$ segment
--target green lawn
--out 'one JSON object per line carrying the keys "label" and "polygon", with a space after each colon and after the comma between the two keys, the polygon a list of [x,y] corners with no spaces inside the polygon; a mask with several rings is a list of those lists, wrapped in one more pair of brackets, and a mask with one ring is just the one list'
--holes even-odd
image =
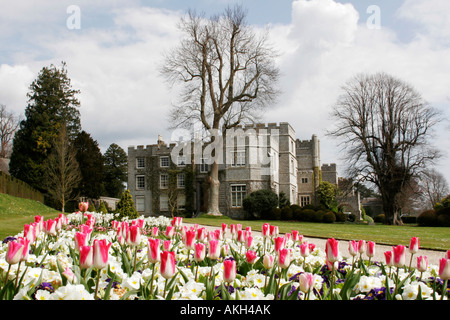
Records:
{"label": "green lawn", "polygon": [[15,235],[23,230],[24,224],[28,224],[34,221],[34,216],[39,215],[44,216],[45,219],[54,218],[58,216],[60,212],[46,206],[36,201],[32,200],[19,198],[0,193],[0,240],[2,240],[6,237]]}
{"label": "green lawn", "polygon": [[[394,245],[404,245],[408,246],[411,237],[415,236],[420,238],[420,247],[425,249],[450,250],[450,228],[438,227],[419,227],[414,225],[396,226],[391,226],[379,224],[372,225],[347,223],[336,223],[332,224],[286,221],[267,221],[270,224],[279,226],[280,233],[290,232],[292,230],[298,230],[300,234],[309,237],[314,237],[327,238],[332,237],[342,240],[358,240],[363,239],[367,241],[373,241],[379,244]],[[222,222],[229,224],[235,224],[240,223],[244,227],[249,226],[256,231],[260,231],[264,221],[253,220],[249,221],[233,220],[225,216],[221,217],[208,216],[204,216],[182,220],[187,223],[195,223],[220,227]]]}

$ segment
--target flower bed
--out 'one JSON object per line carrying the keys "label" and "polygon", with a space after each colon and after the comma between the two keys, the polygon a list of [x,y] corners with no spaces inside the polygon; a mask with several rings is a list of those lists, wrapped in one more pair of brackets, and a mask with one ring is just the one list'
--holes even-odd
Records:
{"label": "flower bed", "polygon": [[202,226],[186,227],[181,218],[151,217],[118,221],[115,215],[84,212],[77,212],[51,220],[36,216],[34,222],[24,226],[24,231],[15,236],[5,239],[0,249],[0,266],[1,270],[0,299],[77,300],[187,299],[192,300],[335,300],[444,300],[448,299],[448,279],[450,275],[450,251],[443,255],[439,266],[428,265],[426,256],[420,256],[419,239],[413,237],[409,248],[400,245],[385,253],[386,261],[371,261],[377,244],[365,240],[351,241],[346,252],[340,252],[338,240],[329,238],[325,248],[318,248],[312,243],[305,242],[298,231],[280,235],[277,226],[264,224],[261,236],[253,235],[251,229],[237,224],[226,225],[209,232]]}

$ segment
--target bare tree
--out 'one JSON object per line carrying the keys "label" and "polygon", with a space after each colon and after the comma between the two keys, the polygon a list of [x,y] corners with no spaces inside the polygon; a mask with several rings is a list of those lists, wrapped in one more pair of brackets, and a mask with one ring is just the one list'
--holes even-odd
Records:
{"label": "bare tree", "polygon": [[401,222],[398,215],[400,211],[400,204],[397,198],[402,192],[413,177],[439,157],[440,153],[428,142],[431,128],[439,122],[439,112],[428,105],[421,96],[410,86],[402,81],[384,73],[378,73],[373,75],[359,74],[343,86],[343,93],[337,100],[332,112],[332,117],[335,122],[335,128],[328,131],[329,136],[338,138],[348,164],[348,175],[360,181],[367,181],[373,183],[377,188],[381,197],[384,212],[386,216],[386,224],[397,224]]}
{"label": "bare tree", "polygon": [[[259,34],[245,23],[246,12],[239,6],[227,9],[221,14],[208,19],[191,11],[181,21],[179,26],[184,36],[177,48],[167,54],[161,72],[171,85],[180,85],[180,101],[171,109],[170,120],[172,127],[192,129],[198,122],[205,131],[222,132],[243,123],[250,123],[260,116],[262,110],[273,102],[278,93],[276,86],[279,76],[279,71],[275,64],[276,53],[268,46],[267,33]],[[209,213],[219,214],[219,198],[218,161],[211,161],[209,178],[210,190]],[[213,135],[207,143],[214,143],[216,137]]]}
{"label": "bare tree", "polygon": [[443,198],[449,194],[449,187],[447,182],[444,176],[439,172],[434,169],[429,169],[423,171],[420,177],[419,184],[419,188],[421,195],[421,202],[424,207],[423,209],[432,209],[436,203],[440,202]]}
{"label": "bare tree", "polygon": [[44,165],[45,179],[45,188],[51,197],[61,204],[61,211],[64,212],[65,206],[67,202],[77,198],[77,196],[73,194],[74,188],[77,187],[81,179],[81,172],[76,157],[76,153],[72,146],[71,146],[66,127],[63,125],[60,129],[59,134],[55,140],[54,146],[49,156],[46,160]]}
{"label": "bare tree", "polygon": [[12,142],[14,135],[18,128],[20,123],[19,119],[12,113],[8,111],[5,105],[0,105],[0,158],[8,158],[12,150]]}

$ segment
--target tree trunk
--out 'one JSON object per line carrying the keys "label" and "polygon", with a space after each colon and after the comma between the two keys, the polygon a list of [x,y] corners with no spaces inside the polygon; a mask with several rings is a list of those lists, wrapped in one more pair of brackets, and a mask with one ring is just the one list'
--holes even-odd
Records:
{"label": "tree trunk", "polygon": [[219,207],[219,194],[220,182],[218,176],[219,167],[218,163],[215,161],[211,164],[211,168],[209,176],[209,194],[208,211],[207,213],[211,215],[221,215]]}

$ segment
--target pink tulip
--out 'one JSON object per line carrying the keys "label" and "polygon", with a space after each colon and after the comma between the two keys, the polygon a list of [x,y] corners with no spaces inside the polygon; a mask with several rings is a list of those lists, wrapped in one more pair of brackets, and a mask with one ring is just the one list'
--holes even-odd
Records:
{"label": "pink tulip", "polygon": [[63,276],[71,283],[73,283],[74,282],[76,278],[75,275],[71,269],[67,267],[62,273]]}
{"label": "pink tulip", "polygon": [[83,269],[87,269],[93,266],[93,253],[94,249],[93,246],[81,246],[80,249],[80,268]]}
{"label": "pink tulip", "polygon": [[157,237],[159,233],[159,231],[158,227],[152,227],[151,230],[151,236],[153,237]]}
{"label": "pink tulip", "polygon": [[224,282],[229,283],[233,282],[235,280],[237,272],[236,267],[236,261],[231,259],[225,259],[223,263],[224,271],[223,278]]}
{"label": "pink tulip", "polygon": [[267,269],[271,269],[273,267],[275,258],[273,255],[269,254],[265,254],[263,258],[263,266]]}
{"label": "pink tulip", "polygon": [[230,233],[233,240],[235,240],[237,236],[237,226],[235,224],[231,224],[230,227]]}
{"label": "pink tulip", "polygon": [[439,276],[442,280],[446,280],[450,279],[450,259],[442,258],[439,261]]}
{"label": "pink tulip", "polygon": [[220,256],[220,250],[219,241],[217,240],[212,240],[207,243],[209,243],[208,250],[208,257],[213,260],[217,260]]}
{"label": "pink tulip", "polygon": [[170,225],[166,227],[166,229],[165,236],[170,239],[173,237],[174,233],[175,230],[173,226]]}
{"label": "pink tulip", "polygon": [[133,225],[129,228],[127,240],[128,245],[132,246],[136,246],[140,245],[141,239],[141,230],[139,226],[137,225]]}
{"label": "pink tulip", "polygon": [[359,240],[358,245],[358,252],[361,254],[365,252],[366,248],[366,244],[365,240]]}
{"label": "pink tulip", "polygon": [[388,251],[384,252],[384,253],[386,265],[390,267],[394,265],[393,258],[393,251]]}
{"label": "pink tulip", "polygon": [[333,263],[337,261],[339,258],[339,242],[333,238],[328,238],[326,244],[326,255],[328,260]]}
{"label": "pink tulip", "polygon": [[419,238],[417,237],[412,237],[410,241],[409,252],[412,254],[414,254],[418,252],[419,248]]}
{"label": "pink tulip", "polygon": [[315,244],[311,243],[309,243],[308,246],[310,252],[313,252],[315,248]]}
{"label": "pink tulip", "polygon": [[93,253],[93,266],[98,269],[102,269],[106,267],[108,264],[108,259],[109,257],[108,252],[111,245],[111,243],[106,241],[106,239],[102,239],[102,240],[95,239],[93,245],[94,248]]}
{"label": "pink tulip", "polygon": [[164,240],[163,243],[163,250],[166,251],[171,251],[169,250],[171,245],[171,240]]}
{"label": "pink tulip", "polygon": [[75,248],[78,252],[82,246],[84,246],[88,245],[88,240],[89,234],[87,233],[80,232],[76,232],[74,237],[75,247]]}
{"label": "pink tulip", "polygon": [[228,229],[228,225],[224,223],[221,224],[222,232],[222,236],[225,237],[227,233]]}
{"label": "pink tulip", "polygon": [[285,247],[286,242],[286,238],[284,237],[276,237],[274,240],[275,244],[274,248],[276,253],[277,253]]}
{"label": "pink tulip", "polygon": [[401,245],[399,245],[393,247],[393,260],[394,266],[399,267],[403,267],[405,264],[406,254],[405,250],[405,246]]}
{"label": "pink tulip", "polygon": [[428,261],[427,256],[421,256],[417,257],[417,267],[418,271],[423,272],[425,272],[427,270],[428,266]]}
{"label": "pink tulip", "polygon": [[22,255],[20,259],[20,261],[26,261],[28,258],[29,250],[30,250],[29,246],[30,244],[30,240],[26,238],[22,237],[19,237],[17,241],[21,244],[23,245]]}
{"label": "pink tulip", "polygon": [[206,248],[205,244],[201,243],[195,243],[194,246],[194,259],[196,262],[200,262],[204,260],[206,253]]}
{"label": "pink tulip", "polygon": [[309,244],[306,242],[300,244],[300,252],[301,256],[305,258],[306,257],[310,254]]}
{"label": "pink tulip", "polygon": [[294,242],[298,242],[299,240],[299,232],[296,230],[292,230],[291,235],[292,233],[292,239]]}
{"label": "pink tulip", "polygon": [[450,250],[448,250],[447,253],[447,259],[450,259]]}
{"label": "pink tulip", "polygon": [[161,254],[161,267],[160,271],[162,276],[166,279],[172,278],[174,276],[175,272],[175,252],[171,251],[163,251]]}
{"label": "pink tulip", "polygon": [[87,202],[80,202],[79,205],[79,210],[84,213],[85,212],[87,211],[89,207],[89,203]]}
{"label": "pink tulip", "polygon": [[21,243],[16,241],[9,241],[8,244],[8,250],[6,254],[5,259],[7,263],[11,265],[16,264],[20,262],[22,258],[24,247],[25,246]]}
{"label": "pink tulip", "polygon": [[374,256],[375,254],[375,242],[369,241],[367,243],[367,250],[366,255],[370,258]]}
{"label": "pink tulip", "polygon": [[197,230],[197,239],[200,243],[201,242],[205,241],[207,232],[206,233],[206,229],[203,227],[198,229]]}
{"label": "pink tulip", "polygon": [[350,242],[349,240],[349,245],[348,250],[350,255],[354,257],[355,256],[358,254],[358,244],[355,240],[351,240]]}
{"label": "pink tulip", "polygon": [[311,273],[306,272],[300,274],[299,279],[300,290],[304,293],[308,293],[313,287],[315,282],[315,275]]}
{"label": "pink tulip", "polygon": [[185,236],[185,245],[188,250],[192,250],[194,248],[194,244],[196,239],[196,232],[193,230],[187,230]]}
{"label": "pink tulip", "polygon": [[56,227],[56,221],[51,219],[46,220],[48,221],[44,221],[44,230],[46,234],[54,236],[57,234]]}
{"label": "pink tulip", "polygon": [[245,246],[247,249],[251,247],[252,246],[253,238],[252,236],[248,236],[245,242]]}
{"label": "pink tulip", "polygon": [[262,234],[264,238],[266,238],[270,237],[270,227],[269,223],[264,223],[262,227]]}
{"label": "pink tulip", "polygon": [[284,248],[279,251],[279,255],[278,264],[281,268],[285,269],[285,268],[289,267],[291,260],[291,250],[287,249],[288,248]]}
{"label": "pink tulip", "polygon": [[147,252],[148,260],[153,264],[159,261],[160,261],[160,240],[158,239],[148,238],[147,248]]}
{"label": "pink tulip", "polygon": [[238,230],[237,235],[237,240],[242,243],[244,243],[246,241],[247,235],[247,231],[243,230]]}
{"label": "pink tulip", "polygon": [[270,226],[270,236],[273,238],[278,236],[279,232],[279,227],[277,226]]}
{"label": "pink tulip", "polygon": [[31,241],[29,242],[34,242],[36,238],[36,227],[37,223],[33,223],[31,224],[25,224],[24,227],[24,237],[25,237]]}
{"label": "pink tulip", "polygon": [[180,230],[182,225],[182,221],[184,219],[181,217],[174,217],[172,221],[172,225],[176,230]]}
{"label": "pink tulip", "polygon": [[255,263],[258,258],[258,257],[254,251],[248,250],[246,253],[246,259],[248,263],[253,264]]}

